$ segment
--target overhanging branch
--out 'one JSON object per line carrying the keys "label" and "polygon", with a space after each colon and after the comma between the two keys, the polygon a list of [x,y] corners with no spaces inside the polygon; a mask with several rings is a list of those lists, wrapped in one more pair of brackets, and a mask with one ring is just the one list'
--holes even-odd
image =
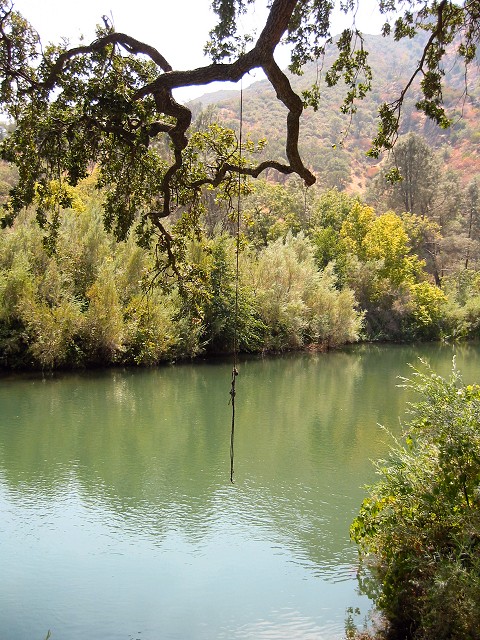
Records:
{"label": "overhanging branch", "polygon": [[201,86],[216,82],[237,82],[247,73],[257,68],[262,68],[273,86],[277,96],[288,109],[286,124],[287,131],[286,154],[289,164],[267,161],[254,168],[239,167],[232,164],[224,165],[211,183],[218,185],[228,172],[236,171],[246,175],[257,176],[267,168],[273,168],[284,174],[297,173],[309,186],[315,182],[315,177],[303,164],[298,148],[300,119],[303,108],[302,100],[293,90],[288,79],[275,62],[273,56],[276,47],[287,30],[294,10],[299,0],[274,0],[264,27],[252,49],[241,55],[233,62],[226,64],[213,64],[185,71],[174,70],[164,57],[154,48],[123,33],[108,33],[88,45],[73,48],[59,55],[42,83],[32,83],[32,89],[53,90],[59,77],[75,57],[102,51],[110,45],[121,46],[129,55],[146,55],[163,71],[157,78],[135,92],[132,99],[138,101],[152,96],[158,113],[174,118],[175,125],[154,124],[144,128],[149,137],[163,131],[170,137],[174,153],[174,161],[167,171],[162,182],[163,210],[155,213],[158,220],[170,214],[172,180],[183,165],[183,151],[188,144],[187,132],[190,126],[192,117],[189,109],[175,101],[172,95],[174,89],[189,86]]}

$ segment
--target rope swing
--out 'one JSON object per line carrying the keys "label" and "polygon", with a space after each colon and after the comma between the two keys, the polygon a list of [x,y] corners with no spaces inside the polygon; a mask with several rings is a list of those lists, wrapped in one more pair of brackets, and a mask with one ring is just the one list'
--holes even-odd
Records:
{"label": "rope swing", "polygon": [[[231,432],[230,443],[230,482],[234,484],[234,446],[235,424],[235,407],[236,385],[236,379],[238,375],[238,314],[239,282],[239,261],[240,239],[241,199],[241,172],[238,170],[238,188],[236,218],[236,263],[235,286],[234,336],[233,343],[233,365],[231,379],[230,400],[232,407]],[[241,80],[240,93],[240,110],[239,133],[239,167],[241,167],[242,161],[243,110],[243,85]]]}

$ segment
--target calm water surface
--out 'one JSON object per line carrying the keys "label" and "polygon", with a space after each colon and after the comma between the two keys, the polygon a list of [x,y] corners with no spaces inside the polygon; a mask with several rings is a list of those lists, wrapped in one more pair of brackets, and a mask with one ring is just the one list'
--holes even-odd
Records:
{"label": "calm water surface", "polygon": [[398,433],[407,398],[406,391],[397,388],[397,376],[409,374],[407,363],[424,356],[441,375],[449,375],[454,352],[466,383],[480,379],[480,349],[474,346],[456,348],[429,345],[420,347],[359,347],[343,352],[242,361],[236,399],[235,485],[229,483],[229,446],[231,410],[228,404],[231,364],[221,362],[175,366],[143,371],[121,370],[52,376],[6,376],[0,382],[0,640],[42,640],[50,629],[52,640],[265,639],[329,640],[342,637],[347,606],[361,608],[361,621],[370,608],[367,598],[358,594],[355,573],[356,549],[348,541],[348,527],[364,495],[363,485],[375,478],[370,460],[385,455],[389,438],[379,423]]}

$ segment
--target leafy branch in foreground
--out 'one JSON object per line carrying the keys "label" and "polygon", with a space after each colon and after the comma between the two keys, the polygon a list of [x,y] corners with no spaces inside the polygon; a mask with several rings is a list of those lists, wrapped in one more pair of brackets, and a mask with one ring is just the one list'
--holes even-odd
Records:
{"label": "leafy branch in foreground", "polygon": [[427,368],[425,373],[414,369],[413,378],[404,380],[404,385],[422,396],[421,401],[411,405],[411,419],[405,430],[403,444],[397,443],[392,449],[388,459],[377,464],[380,481],[371,487],[351,528],[351,536],[359,544],[361,555],[372,571],[376,604],[385,617],[393,637],[431,640],[477,638],[480,627],[480,553],[480,385],[464,385],[455,366],[450,379],[445,380]]}
{"label": "leafy branch in foreground", "polygon": [[[396,41],[405,38],[411,39],[420,33],[426,32],[428,36],[419,61],[413,70],[410,77],[397,98],[382,105],[379,110],[380,121],[378,133],[374,139],[368,155],[377,159],[384,149],[392,149],[397,139],[402,108],[406,96],[417,77],[421,77],[420,87],[422,96],[416,103],[416,108],[442,128],[448,128],[451,123],[443,106],[442,81],[445,74],[445,69],[442,64],[449,50],[455,49],[458,56],[468,65],[475,60],[480,33],[480,2],[473,0],[460,4],[446,0],[424,4],[418,11],[408,10],[395,20],[393,35]],[[392,34],[391,24],[385,23],[383,30],[383,36]],[[387,6],[393,4],[387,0],[382,0],[381,5]]]}

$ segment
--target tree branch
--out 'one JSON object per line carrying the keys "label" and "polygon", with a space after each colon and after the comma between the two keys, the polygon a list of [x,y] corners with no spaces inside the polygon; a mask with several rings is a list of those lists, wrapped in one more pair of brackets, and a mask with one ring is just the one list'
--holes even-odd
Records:
{"label": "tree branch", "polygon": [[70,60],[78,56],[104,50],[109,45],[121,45],[128,53],[136,55],[141,54],[146,55],[165,72],[171,71],[172,67],[160,53],[155,48],[132,37],[126,34],[113,32],[96,40],[90,44],[70,49],[59,55],[44,82],[38,84],[36,88],[43,88],[47,90],[52,90],[60,74],[64,71],[65,67]]}
{"label": "tree branch", "polygon": [[256,178],[264,171],[270,168],[272,168],[285,175],[290,175],[296,171],[289,165],[286,165],[276,161],[265,161],[254,167],[244,167],[234,164],[226,162],[221,165],[217,170],[213,178],[203,178],[195,181],[190,184],[190,187],[195,190],[207,184],[217,187],[222,183],[228,173],[235,173]]}
{"label": "tree branch", "polygon": [[387,105],[392,113],[396,113],[395,119],[396,125],[396,130],[397,134],[394,141],[398,138],[398,127],[400,120],[403,103],[406,95],[419,73],[423,73],[425,62],[428,54],[434,42],[441,36],[443,29],[443,11],[447,4],[447,0],[442,0],[438,6],[437,13],[437,23],[435,28],[432,32],[423,50],[422,55],[414,71],[402,90],[398,98]]}
{"label": "tree branch", "polygon": [[158,113],[174,117],[177,123],[173,126],[156,124],[148,128],[149,137],[157,132],[166,132],[170,138],[174,149],[174,161],[166,173],[162,182],[162,192],[164,204],[162,211],[155,213],[161,218],[169,216],[171,199],[171,182],[183,164],[182,152],[188,144],[187,132],[191,122],[191,113],[188,108],[176,102],[171,94],[173,89],[188,86],[206,85],[216,81],[223,82],[227,81],[236,82],[251,70],[261,67],[272,84],[278,97],[288,108],[286,154],[290,165],[273,162],[264,162],[253,170],[225,164],[213,182],[218,186],[228,171],[236,171],[246,175],[257,176],[267,168],[273,168],[285,174],[297,173],[309,186],[315,182],[315,176],[303,165],[298,148],[300,119],[303,109],[302,100],[292,89],[288,79],[275,62],[273,56],[276,47],[287,29],[298,0],[274,0],[264,27],[253,48],[230,64],[213,64],[186,71],[173,70],[171,66],[157,50],[125,34],[114,32],[100,38],[88,45],[75,48],[60,54],[41,87],[51,91],[55,85],[56,80],[72,58],[102,50],[110,44],[120,45],[130,54],[145,54],[159,66],[163,73],[135,93],[132,100],[141,100],[150,95],[154,98]]}

